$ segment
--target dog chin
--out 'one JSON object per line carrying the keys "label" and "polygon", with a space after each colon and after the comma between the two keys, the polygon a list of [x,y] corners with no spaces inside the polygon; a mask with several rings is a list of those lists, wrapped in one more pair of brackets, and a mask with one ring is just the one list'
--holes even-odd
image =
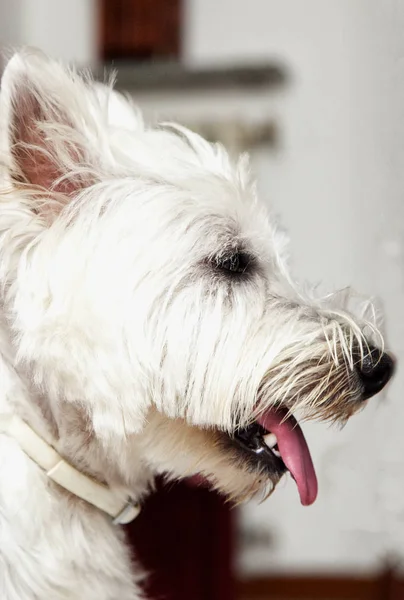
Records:
{"label": "dog chin", "polygon": [[289,471],[296,483],[302,505],[311,505],[317,497],[317,479],[307,444],[302,431],[296,420],[285,410],[268,410],[255,421],[246,427],[237,429],[230,434],[212,427],[205,429],[190,425],[184,419],[170,419],[156,412],[151,420],[153,429],[158,431],[158,437],[154,437],[153,458],[158,473],[165,473],[168,479],[184,479],[191,485],[215,489],[236,503],[245,501],[256,495],[265,496],[272,492],[283,476]]}
{"label": "dog chin", "polygon": [[[296,420],[285,411],[273,409],[245,428],[239,429],[230,435],[218,431],[219,443],[223,452],[229,454],[229,459],[241,472],[243,477],[247,475],[255,480],[251,485],[251,495],[261,492],[264,496],[272,492],[283,476],[289,471],[296,484],[301,502],[305,506],[313,504],[317,497],[318,487],[316,475],[309,449],[302,431]],[[197,474],[188,479],[191,485],[222,488],[221,482],[217,480],[216,485],[211,483],[210,478],[201,474]],[[241,492],[242,500],[245,496],[244,488]]]}

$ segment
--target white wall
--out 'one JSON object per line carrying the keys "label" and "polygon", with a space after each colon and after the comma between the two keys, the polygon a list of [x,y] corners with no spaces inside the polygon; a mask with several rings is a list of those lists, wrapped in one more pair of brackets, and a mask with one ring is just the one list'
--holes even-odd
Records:
{"label": "white wall", "polygon": [[[262,151],[255,159],[262,191],[268,197],[291,234],[297,274],[334,285],[352,284],[362,292],[379,295],[387,312],[388,341],[398,356],[404,359],[403,286],[404,185],[401,168],[404,145],[403,99],[404,87],[404,6],[391,0],[248,0],[189,0],[186,57],[189,64],[212,64],[279,57],[289,66],[293,80],[276,107],[283,133],[282,149],[276,158]],[[367,570],[381,565],[387,551],[404,553],[404,436],[401,431],[404,418],[403,377],[400,370],[386,397],[375,399],[364,413],[353,420],[341,434],[319,425],[306,426],[320,480],[320,497],[314,508],[299,507],[296,490],[291,482],[279,489],[266,504],[243,509],[242,528],[259,532],[267,530],[274,538],[274,545],[243,549],[240,564],[245,573],[279,570]]]}
{"label": "white wall", "polygon": [[48,54],[66,61],[86,65],[95,63],[97,59],[97,29],[98,25],[96,8],[98,0],[0,0],[0,46],[16,47],[26,45],[40,48]]}

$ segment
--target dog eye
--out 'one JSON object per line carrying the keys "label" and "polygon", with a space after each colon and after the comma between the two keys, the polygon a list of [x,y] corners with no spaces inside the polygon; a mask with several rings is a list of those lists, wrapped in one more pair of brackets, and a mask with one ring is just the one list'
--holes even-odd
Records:
{"label": "dog eye", "polygon": [[217,258],[216,263],[219,269],[227,272],[236,273],[245,273],[251,260],[251,257],[245,253],[241,252],[237,252],[230,255],[224,256]]}

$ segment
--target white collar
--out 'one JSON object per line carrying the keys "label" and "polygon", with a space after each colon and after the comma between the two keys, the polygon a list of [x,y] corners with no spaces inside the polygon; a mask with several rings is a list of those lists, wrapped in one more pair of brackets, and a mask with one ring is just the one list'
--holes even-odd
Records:
{"label": "white collar", "polygon": [[36,464],[42,468],[50,479],[71,493],[111,516],[114,524],[127,524],[137,517],[140,511],[140,507],[129,500],[123,502],[122,498],[105,485],[99,483],[80,472],[62,458],[54,448],[43,439],[28,425],[16,415],[4,415],[0,416],[0,433],[4,433],[16,440],[20,447]]}

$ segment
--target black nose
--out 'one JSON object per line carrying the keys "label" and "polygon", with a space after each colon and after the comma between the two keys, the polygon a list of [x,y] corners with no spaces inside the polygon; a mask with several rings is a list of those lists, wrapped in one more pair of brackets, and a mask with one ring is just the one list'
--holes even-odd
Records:
{"label": "black nose", "polygon": [[393,359],[389,354],[381,352],[380,350],[370,345],[368,352],[364,357],[362,361],[358,361],[357,368],[363,387],[363,399],[366,400],[381,391],[393,375],[395,363]]}

